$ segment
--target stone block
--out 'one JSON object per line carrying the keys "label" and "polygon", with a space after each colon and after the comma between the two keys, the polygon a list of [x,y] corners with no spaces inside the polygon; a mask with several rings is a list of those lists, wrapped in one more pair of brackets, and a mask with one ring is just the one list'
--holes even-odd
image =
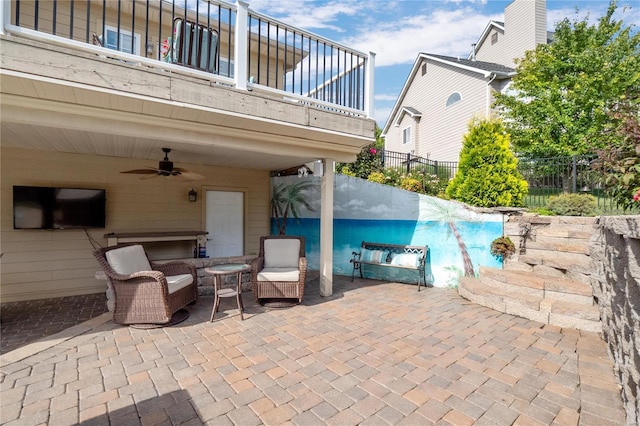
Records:
{"label": "stone block", "polygon": [[566,271],[562,270],[545,265],[541,264],[539,265],[535,265],[532,267],[532,271],[537,274],[542,275],[547,277],[564,278],[566,277]]}
{"label": "stone block", "polygon": [[565,316],[571,316],[577,318],[593,321],[599,321],[600,317],[600,312],[597,306],[576,304],[559,300],[556,300],[551,302],[551,313],[553,314]]}
{"label": "stone block", "polygon": [[544,287],[545,291],[560,293],[572,294],[580,296],[585,296],[591,298],[593,294],[593,291],[591,285],[573,280],[560,278],[546,278],[544,281]]}

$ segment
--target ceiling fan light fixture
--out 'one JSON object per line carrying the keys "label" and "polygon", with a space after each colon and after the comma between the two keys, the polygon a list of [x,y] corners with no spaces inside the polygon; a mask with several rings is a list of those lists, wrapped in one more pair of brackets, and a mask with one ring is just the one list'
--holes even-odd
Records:
{"label": "ceiling fan light fixture", "polygon": [[157,168],[138,169],[120,172],[127,174],[137,174],[146,175],[140,178],[142,179],[146,179],[158,176],[163,176],[167,177],[172,176],[179,176],[184,180],[198,180],[205,179],[205,176],[190,171],[179,167],[174,167],[174,163],[168,159],[168,155],[172,150],[169,148],[162,148],[162,150],[165,154],[164,159],[159,161]]}

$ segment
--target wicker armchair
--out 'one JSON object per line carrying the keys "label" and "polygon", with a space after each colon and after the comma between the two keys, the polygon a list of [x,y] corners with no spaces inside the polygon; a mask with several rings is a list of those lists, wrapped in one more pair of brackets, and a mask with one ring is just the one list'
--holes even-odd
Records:
{"label": "wicker armchair", "polygon": [[259,301],[263,299],[296,299],[298,303],[302,302],[304,294],[304,287],[307,270],[307,260],[305,256],[305,238],[298,236],[262,236],[260,240],[260,246],[258,258],[253,261],[252,268],[252,285],[255,298]]}
{"label": "wicker armchair", "polygon": [[[154,324],[158,325],[172,323],[172,316],[187,305],[197,301],[198,294],[195,267],[185,262],[171,262],[163,264],[150,264],[142,245],[121,245],[119,246],[102,248],[95,251],[94,254],[104,271],[109,285],[113,291],[115,302],[113,317],[114,322],[120,324]],[[181,312],[184,320],[188,317],[188,313]]]}

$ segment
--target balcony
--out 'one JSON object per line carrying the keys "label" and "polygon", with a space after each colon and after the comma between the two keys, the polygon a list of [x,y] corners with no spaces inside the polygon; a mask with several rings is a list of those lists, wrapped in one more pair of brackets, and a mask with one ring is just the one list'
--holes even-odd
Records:
{"label": "balcony", "polygon": [[[360,52],[253,11],[243,2],[168,0],[14,0],[4,3],[1,12],[4,33],[0,37],[4,126],[22,146],[34,143],[33,128],[59,128],[65,132],[64,140],[47,146],[43,140],[37,148],[86,153],[148,158],[157,156],[159,142],[145,144],[143,140],[162,141],[164,145],[191,144],[190,155],[182,161],[204,162],[205,148],[216,147],[225,153],[205,160],[207,164],[239,165],[246,167],[281,169],[319,158],[352,161],[362,146],[372,141],[374,124],[372,119],[373,55]],[[115,133],[130,139],[106,153],[105,146],[119,144],[103,135]],[[92,137],[82,141],[70,131],[90,132]]]}

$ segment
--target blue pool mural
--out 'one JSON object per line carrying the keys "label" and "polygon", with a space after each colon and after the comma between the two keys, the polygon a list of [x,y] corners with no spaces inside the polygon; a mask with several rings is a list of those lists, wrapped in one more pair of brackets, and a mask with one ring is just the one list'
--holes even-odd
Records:
{"label": "blue pool mural", "polygon": [[[479,266],[501,267],[501,262],[490,254],[491,241],[503,234],[503,218],[501,214],[482,214],[474,212],[462,204],[410,192],[348,176],[336,175],[334,193],[334,232],[333,269],[335,274],[352,275],[352,265],[349,261],[354,251],[358,251],[362,241],[416,245],[428,245],[430,253],[430,265],[433,278],[432,284],[441,287],[457,285],[460,276],[477,274]],[[319,269],[320,210],[319,177],[307,177],[287,176],[272,178],[272,234],[277,234],[281,228],[288,235],[303,235],[306,239],[306,247],[309,269]],[[363,275],[373,278],[416,283],[417,272],[391,268],[365,267]],[[273,209],[279,204],[281,209]]]}

